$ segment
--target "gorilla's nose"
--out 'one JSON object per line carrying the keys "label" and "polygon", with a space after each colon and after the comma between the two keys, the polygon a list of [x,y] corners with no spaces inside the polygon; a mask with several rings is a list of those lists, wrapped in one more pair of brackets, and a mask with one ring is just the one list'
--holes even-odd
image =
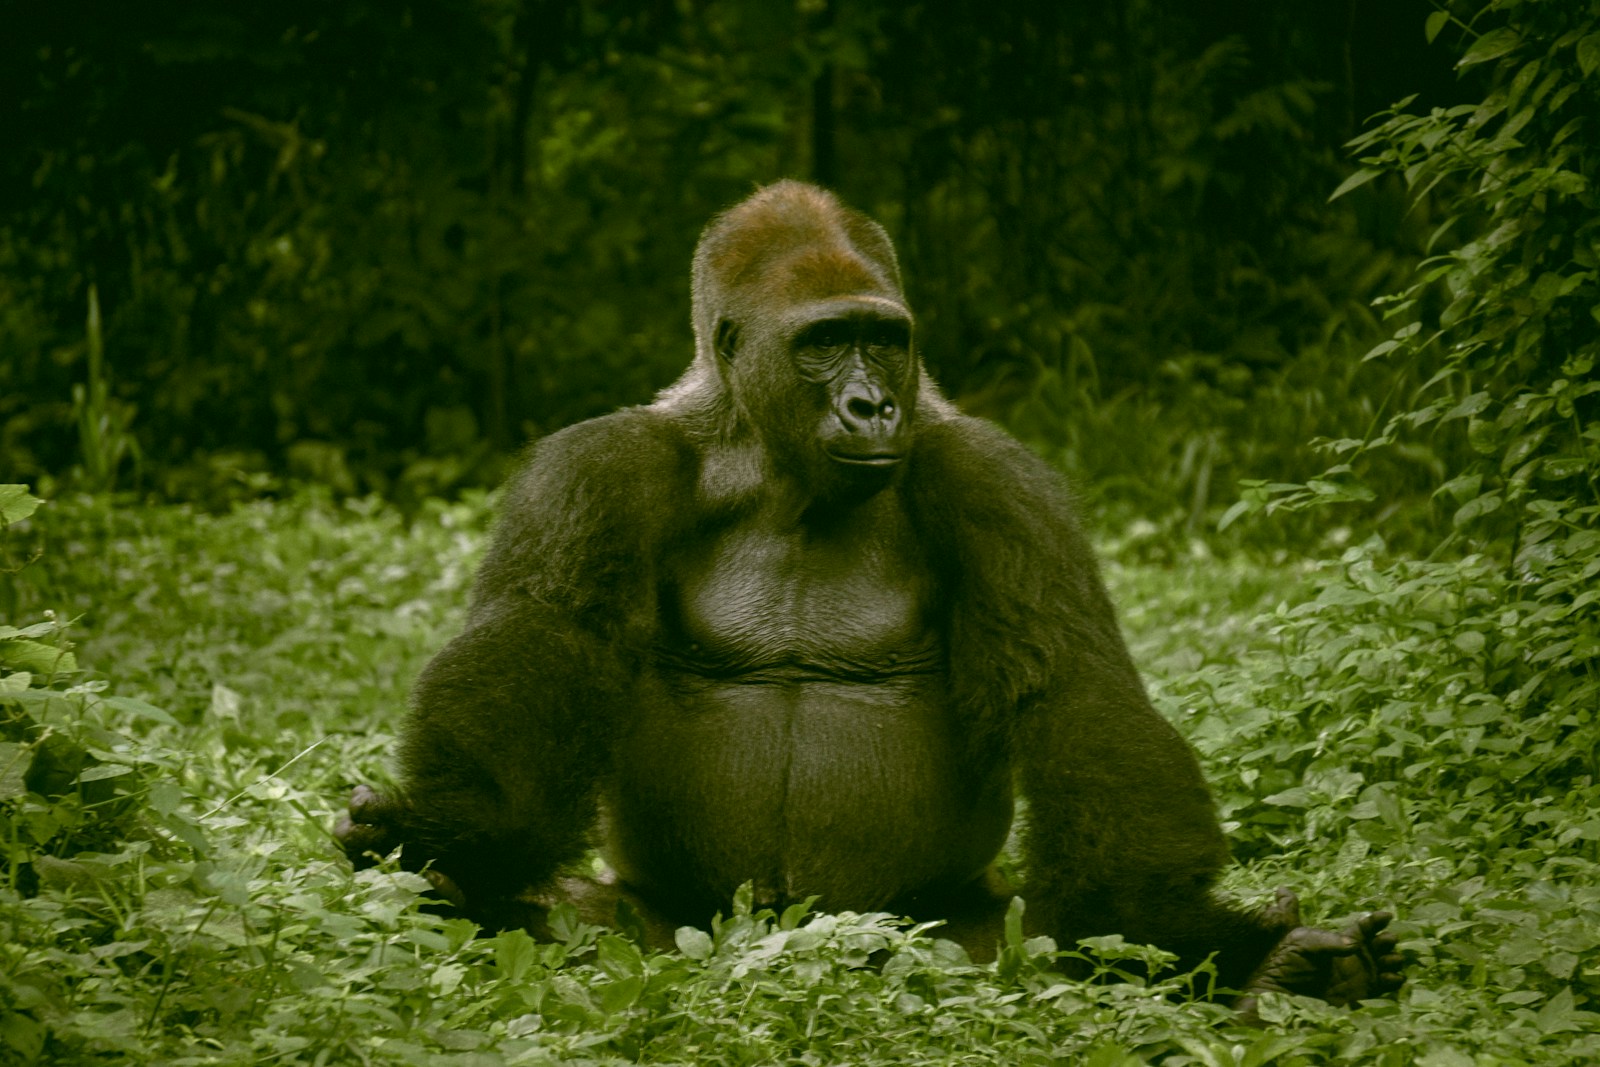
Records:
{"label": "gorilla's nose", "polygon": [[848,432],[869,437],[892,438],[899,424],[899,410],[894,398],[868,383],[850,385],[845,389],[839,411],[840,421]]}

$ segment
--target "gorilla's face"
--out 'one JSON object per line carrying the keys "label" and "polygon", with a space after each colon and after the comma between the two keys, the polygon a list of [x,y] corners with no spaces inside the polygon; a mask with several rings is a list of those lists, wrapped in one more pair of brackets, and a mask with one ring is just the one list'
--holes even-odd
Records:
{"label": "gorilla's face", "polygon": [[792,335],[788,355],[797,376],[812,388],[812,434],[816,445],[831,463],[853,473],[888,472],[900,464],[909,451],[916,393],[916,367],[911,348],[911,323],[901,310],[889,301],[871,298],[831,302],[813,313]]}
{"label": "gorilla's face", "polygon": [[757,429],[776,470],[797,479],[814,498],[843,502],[868,496],[887,485],[910,453],[920,372],[912,347],[912,319],[900,300],[873,293],[851,293],[794,305],[778,315],[753,316],[743,324],[724,319],[717,332],[716,350],[724,378],[749,424]]}

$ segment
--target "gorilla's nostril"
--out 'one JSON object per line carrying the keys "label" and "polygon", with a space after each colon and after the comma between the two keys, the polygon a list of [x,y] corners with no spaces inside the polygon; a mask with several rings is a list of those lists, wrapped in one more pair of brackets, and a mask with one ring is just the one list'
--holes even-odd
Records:
{"label": "gorilla's nostril", "polygon": [[891,418],[896,413],[896,407],[893,400],[885,400],[880,407],[878,414],[885,419]]}
{"label": "gorilla's nostril", "polygon": [[864,421],[870,420],[878,413],[878,409],[870,400],[859,397],[855,397],[848,400],[847,407],[848,412],[857,419]]}

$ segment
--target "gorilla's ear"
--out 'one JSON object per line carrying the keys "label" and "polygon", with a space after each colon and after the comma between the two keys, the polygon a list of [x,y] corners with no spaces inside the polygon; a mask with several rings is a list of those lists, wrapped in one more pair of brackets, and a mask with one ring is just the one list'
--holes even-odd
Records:
{"label": "gorilla's ear", "polygon": [[739,327],[729,319],[719,319],[714,335],[714,350],[719,358],[723,361],[730,364],[734,361],[737,349],[739,337]]}

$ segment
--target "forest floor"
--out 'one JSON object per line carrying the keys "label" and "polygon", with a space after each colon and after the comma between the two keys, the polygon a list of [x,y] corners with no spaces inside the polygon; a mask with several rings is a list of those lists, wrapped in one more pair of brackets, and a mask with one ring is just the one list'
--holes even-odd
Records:
{"label": "forest floor", "polygon": [[[1527,685],[1508,696],[1493,687],[1495,663],[1530,651],[1515,644],[1530,613],[1483,560],[1413,563],[1364,544],[1327,559],[1224,553],[1133,529],[1106,537],[1107,579],[1154,699],[1200,751],[1236,852],[1224,889],[1251,902],[1291,885],[1311,919],[1327,925],[1372,907],[1390,907],[1413,968],[1400,997],[1349,1010],[1268,997],[1262,1029],[1240,1028],[1223,1006],[1190,999],[1187,975],[1155,982],[1067,982],[1049,967],[1055,951],[1086,948],[1011,937],[998,963],[976,967],[932,930],[903,928],[887,917],[732,914],[710,935],[682,933],[679,954],[646,954],[624,937],[567,922],[552,945],[516,932],[481,938],[470,923],[419,908],[422,879],[388,868],[352,873],[329,834],[353,782],[385,780],[409,681],[458,625],[491,512],[484,498],[429,505],[408,520],[384,504],[306,494],[221,514],[61,500],[8,535],[10,556],[43,555],[11,578],[0,663],[0,1062],[197,1064],[876,1063],[1291,1064],[1353,1061],[1433,1066],[1600,1061],[1600,805],[1596,784],[1595,710],[1567,707]],[[1113,937],[1091,946],[1101,974],[1149,954]]]}

